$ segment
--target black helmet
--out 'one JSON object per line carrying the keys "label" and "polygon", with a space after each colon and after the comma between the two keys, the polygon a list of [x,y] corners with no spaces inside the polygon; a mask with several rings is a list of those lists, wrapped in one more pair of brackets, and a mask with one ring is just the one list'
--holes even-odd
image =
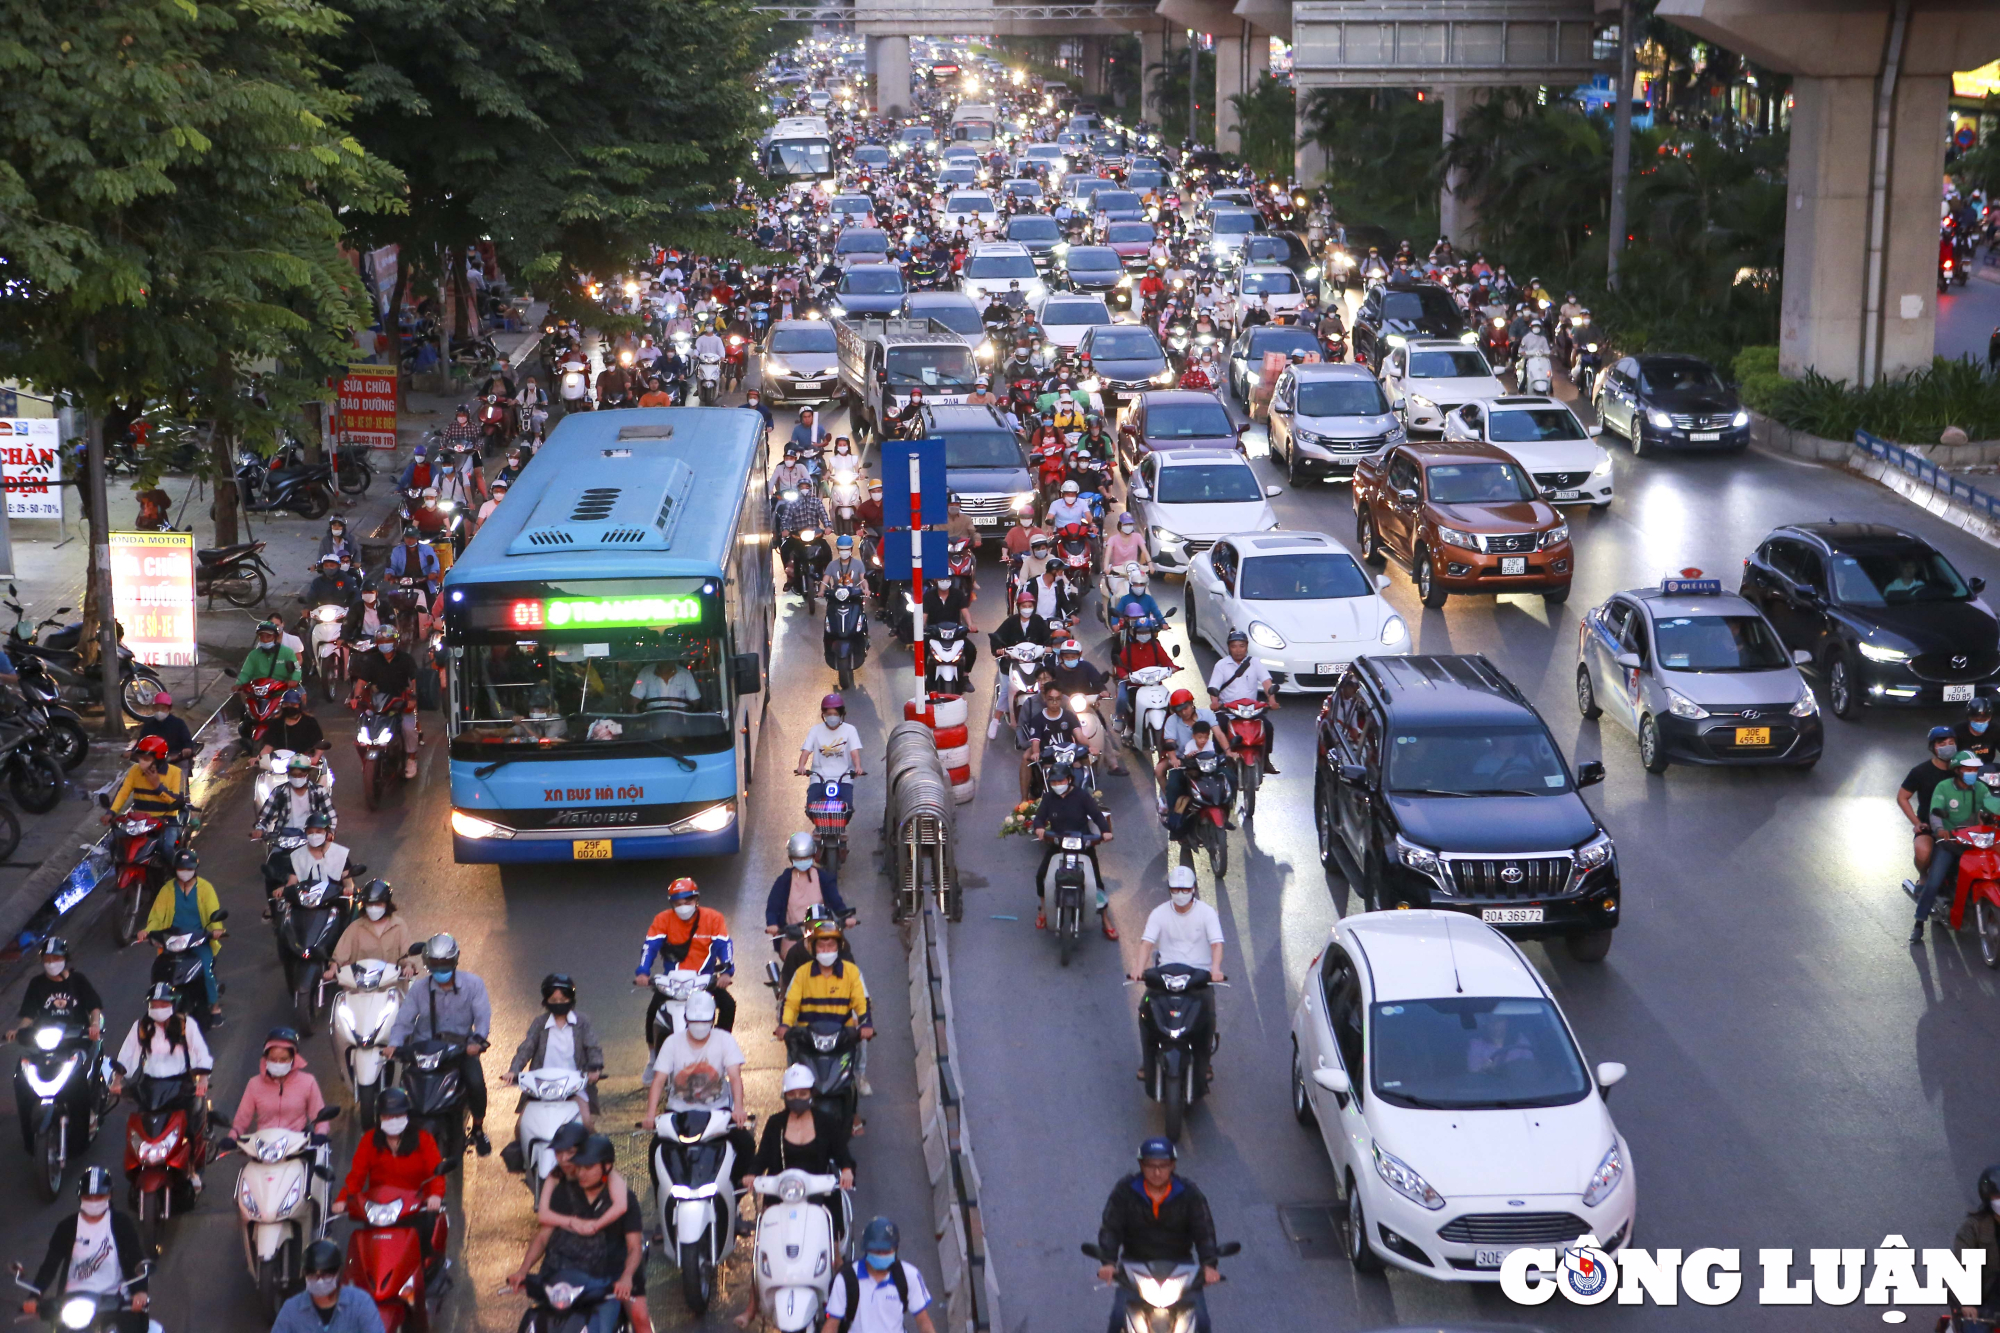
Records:
{"label": "black helmet", "polygon": [[580,1166],[595,1165],[609,1167],[615,1162],[615,1147],[610,1138],[601,1134],[592,1134],[578,1147],[572,1159],[573,1165]]}
{"label": "black helmet", "polygon": [[393,907],[392,888],[388,881],[380,878],[370,879],[360,892],[360,902],[364,905],[380,903]]}
{"label": "black helmet", "polygon": [[2000,1164],[1988,1165],[1982,1172],[1977,1185],[1978,1198],[1983,1202],[1989,1202],[2000,1195]]}
{"label": "black helmet", "polygon": [[542,979],[540,992],[543,1002],[547,1003],[555,993],[565,993],[573,1003],[576,995],[576,987],[574,981],[567,973],[550,973]]}
{"label": "black helmet", "polygon": [[302,1273],[309,1275],[339,1274],[343,1266],[344,1258],[339,1244],[329,1239],[320,1239],[308,1246],[304,1252],[302,1263]]}
{"label": "black helmet", "polygon": [[1993,701],[1989,698],[1975,697],[1968,704],[1968,716],[1976,718],[1989,718],[1993,715],[1994,709]]}
{"label": "black helmet", "polygon": [[102,1166],[94,1165],[85,1168],[79,1180],[78,1193],[79,1198],[109,1195],[112,1191],[112,1177],[110,1171]]}
{"label": "black helmet", "polygon": [[39,952],[43,958],[56,957],[67,958],[70,954],[70,948],[68,942],[60,936],[52,935],[44,940],[40,946]]}
{"label": "black helmet", "polygon": [[179,851],[174,860],[174,866],[175,870],[184,869],[198,869],[199,861],[198,856],[194,850],[190,848]]}
{"label": "black helmet", "polygon": [[296,1029],[288,1026],[279,1026],[268,1030],[263,1049],[267,1050],[274,1044],[290,1046],[296,1054],[302,1042]]}
{"label": "black helmet", "polygon": [[379,1094],[376,1107],[378,1118],[409,1115],[411,1108],[411,1102],[408,1092],[400,1087],[389,1087]]}
{"label": "black helmet", "polygon": [[177,1005],[178,999],[174,986],[168,982],[162,981],[150,985],[146,991],[145,1002],[149,1005],[153,1003],[164,1003]]}
{"label": "black helmet", "polygon": [[323,813],[315,812],[307,816],[303,827],[308,831],[316,829],[327,829],[331,827],[331,820]]}
{"label": "black helmet", "polygon": [[1057,782],[1074,782],[1074,775],[1071,766],[1067,764],[1056,764],[1050,770],[1048,780],[1051,785]]}

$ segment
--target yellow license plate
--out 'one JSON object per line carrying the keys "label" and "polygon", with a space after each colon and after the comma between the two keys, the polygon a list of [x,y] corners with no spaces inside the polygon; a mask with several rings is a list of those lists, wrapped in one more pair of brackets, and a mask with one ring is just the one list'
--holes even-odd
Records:
{"label": "yellow license plate", "polygon": [[1771,744],[1770,729],[1766,727],[1740,727],[1735,729],[1735,744],[1739,746],[1765,746]]}
{"label": "yellow license plate", "polygon": [[572,843],[573,859],[612,859],[612,843],[610,839],[576,840]]}

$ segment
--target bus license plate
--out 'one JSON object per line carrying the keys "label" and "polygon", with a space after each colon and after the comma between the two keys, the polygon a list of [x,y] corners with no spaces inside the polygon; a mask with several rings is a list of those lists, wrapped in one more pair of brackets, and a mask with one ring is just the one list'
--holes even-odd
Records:
{"label": "bus license plate", "polygon": [[1526,556],[1502,557],[1500,571],[1501,575],[1521,575],[1527,572]]}
{"label": "bus license plate", "polygon": [[1499,908],[1483,909],[1481,913],[1482,921],[1491,924],[1527,924],[1542,923],[1544,919],[1544,909],[1540,907],[1528,907],[1526,908]]}
{"label": "bus license plate", "polygon": [[1735,731],[1735,744],[1739,746],[1767,746],[1771,743],[1770,729],[1766,727],[1737,727]]}
{"label": "bus license plate", "polygon": [[573,859],[612,859],[612,842],[608,839],[575,840],[572,845]]}
{"label": "bus license plate", "polygon": [[1943,690],[1943,703],[1970,702],[1974,696],[1974,686],[1970,684],[1944,685]]}
{"label": "bus license plate", "polygon": [[1705,432],[1692,432],[1689,438],[1695,442],[1719,442],[1722,433],[1718,431],[1707,431]]}

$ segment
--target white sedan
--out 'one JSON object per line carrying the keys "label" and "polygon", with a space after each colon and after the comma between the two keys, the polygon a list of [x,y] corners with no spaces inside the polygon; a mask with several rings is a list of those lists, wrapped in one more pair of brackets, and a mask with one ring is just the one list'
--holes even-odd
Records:
{"label": "white sedan", "polygon": [[1381,378],[1392,404],[1401,412],[1408,433],[1442,432],[1446,416],[1468,402],[1499,397],[1507,393],[1478,348],[1455,340],[1419,339],[1392,348],[1382,360]]}
{"label": "white sedan", "polygon": [[1051,293],[1038,310],[1038,318],[1050,343],[1059,348],[1073,351],[1090,327],[1111,325],[1113,320],[1107,305],[1101,297],[1076,295],[1065,293]]}
{"label": "white sedan", "polygon": [[1464,405],[1445,418],[1444,440],[1487,442],[1512,455],[1532,476],[1549,501],[1558,504],[1588,503],[1603,509],[1613,500],[1613,469],[1610,454],[1599,445],[1566,405],[1552,398],[1534,395],[1511,395]]}
{"label": "white sedan", "polygon": [[1380,592],[1389,582],[1386,575],[1369,575],[1346,549],[1322,533],[1274,530],[1226,537],[1192,560],[1186,584],[1188,633],[1206,640],[1219,655],[1226,653],[1229,632],[1241,630],[1282,692],[1330,691],[1355,656],[1406,654],[1411,640],[1406,626]]}
{"label": "white sedan", "polygon": [[1346,1202],[1348,1258],[1359,1272],[1395,1267],[1441,1281],[1496,1281],[1508,1253],[1522,1246],[1560,1250],[1588,1234],[1608,1253],[1628,1245],[1637,1207],[1631,1152],[1608,1113],[1603,1095],[1627,1073],[1620,1063],[1587,1066],[1574,1035],[1542,979],[1518,948],[1492,927],[1459,912],[1403,910],[1361,913],[1341,920],[1305,978],[1292,1026],[1292,1104],[1298,1122],[1318,1129]]}

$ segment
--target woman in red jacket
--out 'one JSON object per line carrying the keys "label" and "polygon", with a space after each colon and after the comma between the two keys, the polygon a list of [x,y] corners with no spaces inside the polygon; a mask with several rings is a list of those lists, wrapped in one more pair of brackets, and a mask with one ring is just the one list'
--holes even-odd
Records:
{"label": "woman in red jacket", "polygon": [[[362,1136],[347,1176],[333,1206],[337,1212],[344,1207],[357,1212],[369,1189],[382,1185],[413,1190],[423,1195],[423,1207],[432,1211],[443,1207],[447,1183],[437,1171],[443,1157],[432,1136],[426,1130],[409,1131],[409,1097],[402,1088],[387,1088],[378,1100],[379,1126]],[[420,1228],[420,1236],[425,1238],[427,1254],[429,1228]]]}

